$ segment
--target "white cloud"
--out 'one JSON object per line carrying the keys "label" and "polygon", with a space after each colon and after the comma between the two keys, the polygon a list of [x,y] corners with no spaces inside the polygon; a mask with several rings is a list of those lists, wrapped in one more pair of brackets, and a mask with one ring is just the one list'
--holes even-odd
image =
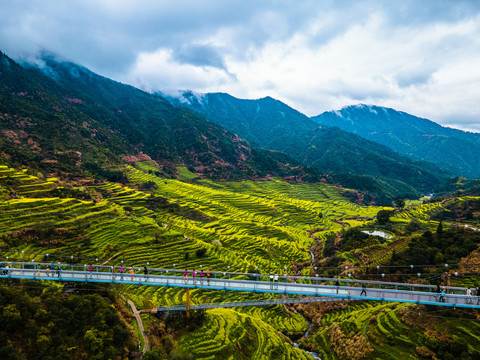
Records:
{"label": "white cloud", "polygon": [[467,128],[480,130],[480,87],[480,66],[480,48],[478,41],[480,16],[465,22],[453,23],[436,23],[419,27],[390,28],[381,13],[373,13],[363,25],[354,24],[340,35],[317,47],[311,47],[310,38],[315,35],[315,23],[310,34],[298,33],[282,41],[267,43],[250,62],[239,62],[232,58],[227,58],[226,64],[230,71],[236,75],[240,84],[234,87],[240,97],[257,97],[271,95],[310,115],[315,115],[323,111],[342,107],[349,104],[362,102],[392,107],[434,120],[452,125],[452,120],[458,119],[454,126],[461,126],[461,119],[473,119],[477,115],[477,124],[469,123]]}
{"label": "white cloud", "polygon": [[201,92],[205,92],[223,83],[231,81],[230,76],[225,70],[210,66],[198,66],[176,62],[172,50],[166,49],[160,49],[151,53],[142,53],[137,57],[135,65],[129,72],[125,74],[121,80],[124,82],[133,82],[141,88],[150,91],[158,90],[197,89]]}
{"label": "white cloud", "polygon": [[405,0],[401,2],[387,2],[379,0],[352,1],[314,0],[296,1],[274,0],[179,0],[174,2],[151,0],[139,1],[91,0],[47,0],[41,1],[19,0],[2,4],[0,24],[0,49],[14,56],[45,49],[57,53],[64,58],[81,64],[105,76],[148,89],[190,89],[198,92],[223,91],[242,98],[274,97],[309,115],[360,102],[392,107],[445,124],[480,130],[480,92],[477,85],[480,81],[480,5],[478,1]]}

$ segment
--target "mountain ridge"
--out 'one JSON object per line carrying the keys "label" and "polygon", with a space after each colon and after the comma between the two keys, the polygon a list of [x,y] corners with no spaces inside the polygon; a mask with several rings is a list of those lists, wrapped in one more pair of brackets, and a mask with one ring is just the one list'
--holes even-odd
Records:
{"label": "mountain ridge", "polygon": [[[299,163],[278,152],[252,148],[249,143],[230,132],[187,109],[175,107],[162,98],[100,76],[83,67],[71,63],[59,62],[48,56],[43,59],[42,70],[35,65],[23,67],[1,53],[0,69],[1,113],[2,146],[5,157],[21,164],[33,157],[44,167],[54,167],[64,161],[59,158],[68,153],[72,158],[62,170],[68,172],[80,172],[81,168],[91,170],[99,167],[123,163],[126,156],[146,155],[160,164],[164,174],[175,175],[177,165],[184,164],[200,176],[229,180],[245,178],[263,178],[271,176],[309,178]],[[17,121],[22,116],[33,118],[32,122],[28,120]]]}
{"label": "mountain ridge", "polygon": [[[369,187],[361,186],[364,191],[372,190],[376,192],[383,186],[378,182],[389,183],[400,190],[392,197],[408,196],[412,197],[419,196],[421,192],[430,192],[442,182],[441,178],[448,174],[432,164],[416,161],[397,153],[385,146],[340,129],[332,131],[332,127],[321,126],[305,115],[278,100],[269,97],[256,100],[238,99],[228,94],[222,93],[197,94],[186,91],[178,97],[168,98],[172,103],[198,111],[207,117],[259,146],[284,152],[300,162],[318,169],[323,173],[335,175],[340,184],[349,186],[356,185],[351,181],[342,184],[346,174],[350,174],[349,179],[356,175],[365,175],[373,177],[368,181]],[[377,193],[377,198],[382,196],[385,203],[391,201]],[[359,181],[366,185],[363,176]],[[406,169],[416,169],[411,171]]]}
{"label": "mountain ridge", "polygon": [[328,111],[311,118],[319,124],[326,126],[336,126],[347,132],[353,133],[386,146],[400,153],[417,160],[425,160],[438,165],[452,173],[472,178],[480,176],[480,134],[442,126],[428,119],[421,118],[404,112],[389,108],[372,105],[359,104],[345,107],[340,110]]}

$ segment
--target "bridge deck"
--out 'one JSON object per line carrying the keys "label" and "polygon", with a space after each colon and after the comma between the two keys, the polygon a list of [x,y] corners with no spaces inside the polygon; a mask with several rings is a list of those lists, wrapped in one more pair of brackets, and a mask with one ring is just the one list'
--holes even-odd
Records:
{"label": "bridge deck", "polygon": [[8,271],[8,275],[0,275],[0,279],[4,278],[83,282],[140,285],[218,290],[281,294],[286,295],[298,295],[318,297],[327,297],[339,300],[369,300],[399,302],[469,308],[480,308],[479,297],[460,294],[446,294],[445,302],[441,302],[438,294],[432,292],[433,287],[426,285],[398,284],[404,287],[415,286],[417,290],[400,290],[381,288],[393,284],[378,282],[366,285],[377,287],[367,287],[366,294],[362,294],[362,288],[357,286],[336,286],[312,283],[304,284],[293,282],[284,282],[272,283],[267,281],[251,280],[240,280],[224,278],[214,278],[209,280],[185,279],[181,276],[169,275],[114,274],[110,272],[69,271],[63,270],[58,273],[52,271],[48,274],[45,269],[41,269],[39,274],[37,269],[25,268],[22,264],[22,268],[12,268]]}

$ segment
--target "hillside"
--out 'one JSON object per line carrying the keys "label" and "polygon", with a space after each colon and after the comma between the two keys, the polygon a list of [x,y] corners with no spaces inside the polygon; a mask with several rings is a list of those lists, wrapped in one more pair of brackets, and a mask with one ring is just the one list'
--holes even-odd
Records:
{"label": "hillside", "polygon": [[168,97],[171,102],[179,106],[187,106],[228,129],[247,139],[252,143],[265,148],[273,149],[296,155],[305,150],[300,139],[304,139],[319,126],[303,114],[283,103],[270,97],[254,100],[239,99],[224,93],[210,93],[198,95],[188,91],[182,93],[180,98]]}
{"label": "hillside", "polygon": [[115,179],[115,174],[105,174],[105,167],[143,159],[152,159],[161,165],[158,171],[165,175],[175,176],[178,163],[186,165],[199,176],[223,179],[261,178],[271,176],[307,176],[306,172],[295,161],[280,153],[253,148],[244,140],[188,110],[174,107],[161,98],[99,76],[75,64],[60,62],[49,56],[44,56],[40,65],[20,65],[0,53],[0,121],[2,161],[11,166],[24,165],[47,172],[57,171],[77,175],[85,171],[97,176]]}
{"label": "hillside", "polygon": [[122,359],[135,353],[138,338],[134,335],[129,322],[131,316],[121,303],[105,290],[91,286],[76,285],[74,289],[70,288],[65,292],[67,286],[30,281],[18,282],[12,281],[8,284],[2,280],[0,284],[0,303],[2,308],[0,338],[0,358],[20,360],[29,359],[54,359],[60,356],[76,359],[86,358],[93,359]]}
{"label": "hillside", "polygon": [[172,103],[190,108],[203,114],[208,118],[227,128],[259,146],[284,152],[300,162],[320,170],[320,172],[331,175],[340,184],[369,193],[369,197],[381,204],[389,204],[392,199],[399,197],[417,197],[423,192],[431,192],[441,184],[447,173],[436,166],[426,162],[415,161],[379,144],[341,130],[318,125],[306,116],[275,99],[269,98],[254,100],[246,100],[238,99],[227,94],[213,93],[200,95],[185,91],[179,98],[169,98]]}
{"label": "hillside", "polygon": [[[449,262],[452,286],[472,286],[478,282],[478,275],[467,265],[477,263],[480,234],[472,229],[455,227],[461,224],[478,226],[480,198],[468,197],[411,206],[391,214],[388,221],[380,225],[375,218],[378,212],[389,208],[356,205],[348,201],[337,187],[323,183],[309,184],[292,184],[279,180],[266,181],[222,182],[198,179],[184,167],[178,170],[188,182],[158,176],[159,167],[149,160],[120,168],[130,186],[109,182],[91,182],[80,187],[54,178],[40,178],[29,174],[29,169],[16,169],[0,166],[0,244],[3,258],[15,259],[69,261],[79,264],[100,262],[108,265],[141,267],[148,262],[150,267],[202,268],[233,273],[248,271],[312,274],[346,277],[345,265],[354,279],[379,279],[378,265],[390,281],[411,281],[410,264],[415,264],[424,275],[414,280],[433,285],[442,280],[445,271],[444,262]],[[448,354],[463,354],[464,359],[473,359],[478,355],[480,330],[475,320],[476,312],[404,305],[360,302],[287,307],[277,306],[210,310],[203,314],[195,314],[188,329],[181,314],[159,319],[149,314],[142,315],[153,350],[147,355],[153,358],[238,359],[262,358],[263,354],[280,359],[312,359],[291,344],[295,341],[326,359],[349,358],[401,359],[404,355],[420,360],[427,354],[449,359]],[[183,304],[186,290],[132,285],[94,288],[88,285],[88,292],[107,292],[112,300],[119,291],[134,301],[138,309],[151,308],[157,305]],[[193,289],[189,292],[193,303],[271,299],[277,296]],[[36,308],[49,312],[51,304],[71,309],[72,303],[83,303],[79,297],[55,292],[47,282],[44,293],[31,295]],[[109,334],[96,327],[89,336],[72,333],[66,343],[78,338],[78,353],[91,351],[95,339],[101,339],[103,358],[109,358]],[[20,343],[17,338],[2,350],[13,354],[43,346],[42,353],[50,351],[52,344],[42,338],[44,343]],[[130,342],[136,336],[131,317],[118,325],[125,337],[112,340]],[[11,297],[2,294],[1,299],[12,311],[1,313],[12,317],[23,312]],[[42,310],[28,324],[39,333],[47,334]],[[377,229],[393,235],[389,240],[361,233],[365,229]],[[104,306],[111,302],[89,296],[84,302],[94,300]],[[114,324],[118,319],[111,314],[106,318]],[[9,288],[28,285],[9,282]],[[439,231],[439,219],[443,220],[443,230]],[[1,294],[13,291],[0,288]],[[310,334],[301,339],[308,328]],[[315,255],[313,263],[310,251]]]}
{"label": "hillside", "polygon": [[322,126],[333,126],[386,146],[399,153],[410,157],[414,159],[428,161],[437,165],[453,174],[468,177],[480,177],[480,134],[468,132],[441,126],[429,120],[417,117],[403,112],[388,108],[360,104],[355,106],[348,106],[336,111],[329,111],[310,118]]}
{"label": "hillside", "polygon": [[[255,266],[263,272],[287,268],[293,272],[292,262],[307,262],[311,257],[308,249],[314,242],[306,230],[323,226],[325,234],[335,229],[339,231],[342,226],[331,220],[350,218],[359,214],[367,218],[374,217],[376,208],[366,208],[348,202],[339,192],[337,187],[321,183],[295,185],[279,180],[263,182],[214,182],[210,180],[197,180],[196,184],[163,178],[155,174],[159,167],[151,162],[141,162],[121,169],[132,184],[128,187],[113,183],[92,183],[82,187],[75,187],[55,179],[41,179],[25,172],[0,166],[1,209],[0,216],[0,246],[2,254],[14,259],[24,256],[41,261],[48,252],[50,259],[61,259],[65,256],[76,263],[95,262],[95,258],[117,266],[121,260],[127,265],[141,266],[149,262],[151,267],[202,267],[220,271],[254,271]],[[238,352],[237,341],[242,345],[243,358],[250,358],[254,353],[267,351],[282,359],[310,358],[292,346],[280,332],[300,335],[308,325],[302,316],[290,314],[281,306],[256,309],[252,308],[214,311],[208,313],[204,326],[215,331],[193,333],[167,328],[153,316],[148,317],[150,342],[157,345],[157,351],[172,353],[172,349],[164,341],[173,338],[183,352],[196,354],[195,358],[222,357],[223,350],[231,354]],[[124,286],[117,289],[134,300],[139,308],[148,308],[160,304],[182,304],[186,292],[180,289]],[[227,293],[212,291],[192,290],[190,293],[193,303],[271,298],[271,295]],[[208,350],[198,347],[202,343],[217,344]],[[195,176],[185,169],[180,169],[183,177]],[[223,333],[230,341],[224,345],[224,338]],[[148,192],[139,189],[149,186]]]}
{"label": "hillside", "polygon": [[[277,176],[296,181],[314,181],[320,179],[320,174],[333,176],[331,180],[348,187],[356,188],[365,193],[369,201],[386,204],[399,197],[414,198],[433,191],[442,183],[445,173],[431,164],[414,162],[384,147],[347,133],[319,127],[309,118],[280,102],[270,98],[252,101],[240,100],[224,94],[208,94],[201,98],[190,95],[194,110],[203,109],[204,116],[183,107],[173,106],[161,96],[148,94],[139,90],[99,76],[82,67],[47,56],[34,66],[26,64],[20,66],[2,54],[0,103],[3,163],[12,166],[24,165],[48,173],[59,171],[65,176],[79,176],[83,173],[119,182],[122,175],[111,168],[130,161],[153,160],[160,166],[158,171],[168,177],[178,176],[176,168],[180,163],[200,177],[228,180],[243,179],[266,179]],[[240,136],[226,130],[221,126],[228,126]],[[203,117],[214,116],[215,124]],[[260,147],[252,147],[248,141]]]}

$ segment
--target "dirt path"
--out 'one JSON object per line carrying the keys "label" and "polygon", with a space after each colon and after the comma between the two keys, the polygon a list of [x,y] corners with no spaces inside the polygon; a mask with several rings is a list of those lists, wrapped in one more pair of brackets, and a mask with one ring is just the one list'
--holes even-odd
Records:
{"label": "dirt path", "polygon": [[131,308],[138,324],[140,332],[144,340],[144,346],[142,350],[143,354],[144,353],[150,349],[149,345],[148,338],[145,334],[143,323],[142,319],[141,318],[140,313],[133,302],[131,300],[127,299],[122,295],[122,298],[127,301]]}
{"label": "dirt path", "polygon": [[114,258],[115,258],[123,253],[123,251],[119,252],[115,254],[101,264],[104,265],[108,263],[108,262]]}

